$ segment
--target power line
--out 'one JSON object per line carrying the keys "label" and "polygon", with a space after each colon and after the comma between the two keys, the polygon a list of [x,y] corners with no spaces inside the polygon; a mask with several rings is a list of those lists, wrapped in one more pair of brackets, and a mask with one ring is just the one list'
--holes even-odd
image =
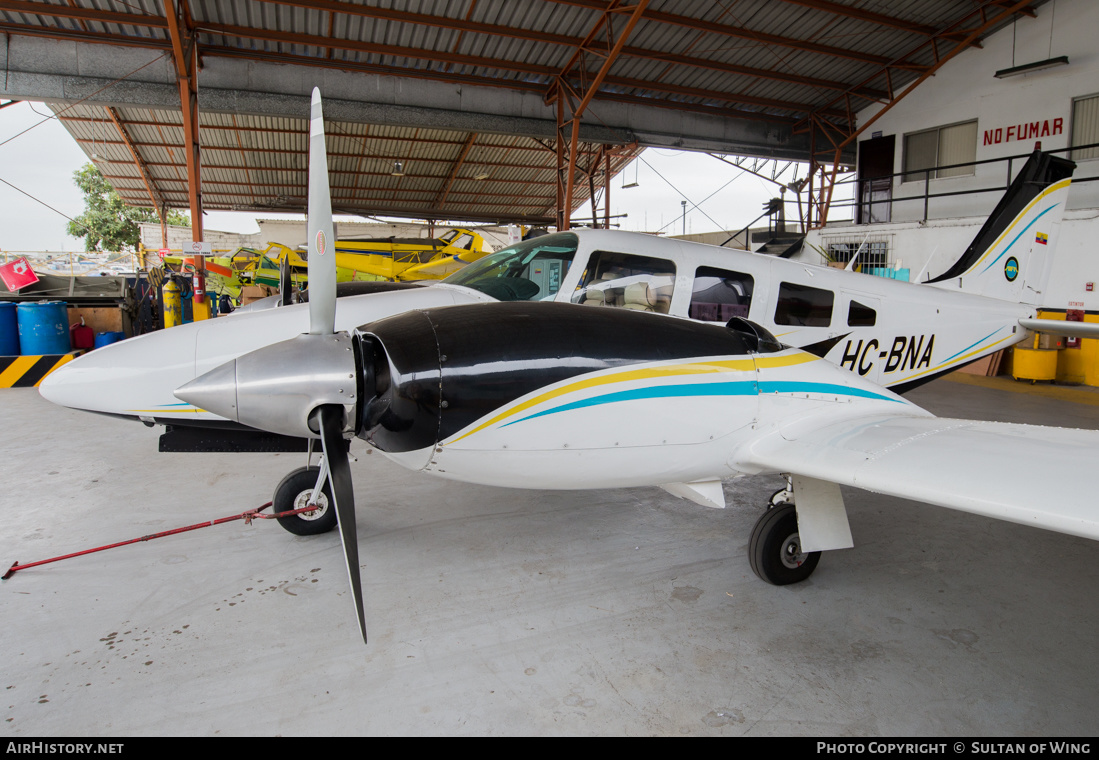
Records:
{"label": "power line", "polygon": [[[638,159],[651,169],[677,193],[679,194],[691,204],[691,210],[698,210],[720,230],[724,230],[725,228],[700,208],[700,204],[696,204],[650,164],[639,155]],[[743,169],[735,176],[700,202],[703,203],[724,189],[744,173]],[[656,230],[659,232],[679,221],[679,217]]]}
{"label": "power line", "polygon": [[162,52],[155,58],[143,65],[103,86],[80,100],[75,102],[53,115],[45,118],[41,121],[25,129],[0,143],[0,147],[6,144],[52,119],[56,119],[59,115],[79,105],[98,94],[133,75],[152,64],[164,59],[167,54]]}
{"label": "power line", "polygon": [[38,203],[46,207],[67,219],[71,222],[81,227],[87,232],[93,233],[97,232],[83,223],[69,217],[62,212],[51,206],[47,203],[1,178],[0,182],[8,186]]}

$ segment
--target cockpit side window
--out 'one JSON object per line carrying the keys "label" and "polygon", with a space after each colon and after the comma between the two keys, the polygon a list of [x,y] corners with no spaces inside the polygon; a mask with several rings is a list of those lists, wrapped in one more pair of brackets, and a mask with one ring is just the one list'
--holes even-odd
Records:
{"label": "cockpit side window", "polygon": [[748,274],[708,267],[699,267],[695,273],[692,296],[688,314],[690,318],[705,321],[726,323],[734,317],[748,318],[754,286],[754,278]]}
{"label": "cockpit side window", "polygon": [[782,282],[780,286],[774,321],[778,325],[821,327],[830,327],[834,302],[834,293],[828,290],[790,283]]}
{"label": "cockpit side window", "polygon": [[876,310],[852,299],[849,306],[849,311],[847,321],[848,326],[874,326],[876,323]]}
{"label": "cockpit side window", "polygon": [[597,251],[590,257],[587,268],[571,299],[573,303],[597,306],[608,306],[668,314],[674,286],[676,270],[673,262],[658,258],[614,252]]}
{"label": "cockpit side window", "polygon": [[519,301],[552,300],[557,293],[575,255],[578,244],[577,236],[569,233],[558,233],[521,242],[473,262],[445,279],[446,283],[472,288],[501,301]]}
{"label": "cockpit side window", "polygon": [[472,235],[468,233],[463,233],[458,235],[448,243],[452,247],[468,250],[470,249],[473,239]]}

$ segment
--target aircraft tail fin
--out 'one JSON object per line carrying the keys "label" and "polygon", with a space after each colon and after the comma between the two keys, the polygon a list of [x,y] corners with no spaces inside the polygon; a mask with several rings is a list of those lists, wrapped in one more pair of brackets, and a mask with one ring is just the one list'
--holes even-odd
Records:
{"label": "aircraft tail fin", "polygon": [[1049,276],[1075,162],[1036,150],[1031,155],[965,252],[947,271],[927,281],[939,287],[954,289],[1012,302],[1040,305]]}

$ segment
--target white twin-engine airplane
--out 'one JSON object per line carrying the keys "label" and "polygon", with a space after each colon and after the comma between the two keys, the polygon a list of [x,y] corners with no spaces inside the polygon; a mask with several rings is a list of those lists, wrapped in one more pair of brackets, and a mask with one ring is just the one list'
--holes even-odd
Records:
{"label": "white twin-engine airplane", "polygon": [[[1099,538],[1099,512],[1091,504],[1091,468],[1099,432],[936,418],[888,389],[906,389],[1024,338],[1019,320],[1032,320],[1047,278],[1073,164],[1036,152],[968,250],[930,287],[717,248],[619,232],[580,230],[534,238],[484,258],[431,286],[384,285],[372,294],[337,299],[321,98],[314,90],[310,149],[309,302],[178,327],[99,349],[50,374],[40,388],[47,399],[68,406],[170,424],[229,425],[323,442],[321,465],[288,474],[276,491],[276,509],[318,508],[283,521],[286,528],[304,534],[340,526],[360,628],[366,639],[347,438],[354,435],[405,467],[461,481],[539,489],[587,489],[654,485],[706,506],[724,507],[722,479],[772,472],[788,478],[752,531],[748,558],[758,577],[775,584],[797,583],[814,571],[820,551],[853,546],[840,484],[1095,539]],[[1057,467],[1056,494],[1043,473]]]}

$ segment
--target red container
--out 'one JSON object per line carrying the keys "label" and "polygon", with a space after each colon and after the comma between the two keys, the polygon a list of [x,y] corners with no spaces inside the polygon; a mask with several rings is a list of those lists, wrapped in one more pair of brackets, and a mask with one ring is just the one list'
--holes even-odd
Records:
{"label": "red container", "polygon": [[74,349],[92,349],[94,346],[95,335],[93,329],[83,324],[71,325],[70,331],[71,335],[71,344]]}

